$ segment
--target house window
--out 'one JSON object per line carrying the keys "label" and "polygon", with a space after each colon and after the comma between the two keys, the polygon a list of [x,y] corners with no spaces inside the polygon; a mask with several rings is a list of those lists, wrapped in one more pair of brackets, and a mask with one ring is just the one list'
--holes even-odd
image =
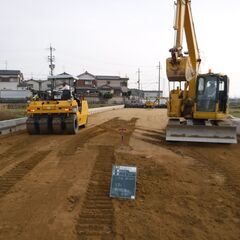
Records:
{"label": "house window", "polygon": [[106,83],[110,85],[110,81],[106,81],[108,82]]}
{"label": "house window", "polygon": [[92,80],[85,80],[85,85],[91,85],[92,84]]}
{"label": "house window", "polygon": [[127,87],[127,82],[122,82],[119,84],[123,87]]}

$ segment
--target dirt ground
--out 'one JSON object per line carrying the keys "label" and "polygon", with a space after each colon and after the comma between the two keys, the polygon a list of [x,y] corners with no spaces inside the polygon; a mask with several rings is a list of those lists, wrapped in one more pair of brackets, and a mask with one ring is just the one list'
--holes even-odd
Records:
{"label": "dirt ground", "polygon": [[[167,143],[164,139],[164,130],[167,120],[165,109],[122,109],[90,116],[88,128],[80,130],[78,135],[60,135],[30,136],[25,133],[0,138],[0,239],[8,240],[57,239],[77,240],[82,239],[102,240],[155,239],[168,240],[182,239],[227,240],[240,239],[240,148],[239,144],[233,145],[207,144]],[[136,200],[122,200],[109,198],[109,192],[111,176],[111,169],[113,164],[136,166],[138,170]],[[121,142],[120,128],[126,128],[123,145]]]}

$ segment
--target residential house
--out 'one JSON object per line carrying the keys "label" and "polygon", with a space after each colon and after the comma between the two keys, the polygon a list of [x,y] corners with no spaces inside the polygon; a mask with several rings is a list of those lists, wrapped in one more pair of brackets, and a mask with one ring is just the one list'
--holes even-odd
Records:
{"label": "residential house", "polygon": [[105,86],[106,86],[110,87],[113,91],[114,96],[126,96],[128,91],[128,82],[129,78],[122,78],[119,76],[112,76],[96,75],[97,88],[101,89],[102,88]]}
{"label": "residential house", "polygon": [[27,86],[25,87],[30,90],[40,91],[41,89],[41,84],[40,80],[30,79],[28,80],[26,80],[22,83]]}
{"label": "residential house", "polygon": [[77,93],[81,94],[90,95],[98,95],[97,86],[97,84],[95,76],[91,74],[86,71],[86,72],[83,73],[77,76],[76,87],[76,89]]}
{"label": "residential house", "polygon": [[70,86],[71,87],[75,86],[74,85],[74,82],[78,79],[72,75],[65,72],[62,73],[54,76],[49,76],[48,79],[51,83],[54,86],[52,87],[57,89],[61,87],[64,82]]}
{"label": "residential house", "polygon": [[33,90],[38,91],[44,91],[50,89],[51,89],[51,81],[49,80],[42,80],[28,79],[30,80],[26,80],[22,82],[19,86],[20,87],[25,87],[25,89]]}
{"label": "residential house", "polygon": [[127,94],[128,90],[127,85],[128,87],[128,82],[129,78],[122,78],[119,76],[96,75],[94,75],[86,71],[86,72],[83,73],[77,76],[76,86],[78,92],[91,93],[98,92],[102,93],[102,92],[106,93],[107,92],[111,93],[116,97],[121,97]]}
{"label": "residential house", "polygon": [[41,83],[41,90],[43,91],[50,90],[52,85],[51,86],[51,81],[49,80],[42,80]]}
{"label": "residential house", "polygon": [[18,86],[23,80],[23,75],[20,70],[0,70],[0,90],[6,89],[11,90],[18,90]]}

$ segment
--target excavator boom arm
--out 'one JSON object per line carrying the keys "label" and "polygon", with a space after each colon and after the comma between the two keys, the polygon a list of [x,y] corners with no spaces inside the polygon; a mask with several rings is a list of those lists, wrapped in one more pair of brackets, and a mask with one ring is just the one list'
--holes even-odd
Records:
{"label": "excavator boom arm", "polygon": [[[188,52],[188,57],[189,64],[191,68],[190,71],[196,76],[198,73],[199,66],[200,64],[200,56],[197,42],[195,30],[192,15],[190,0],[177,0],[175,3],[176,7],[175,18],[174,28],[175,32],[175,38],[174,47],[170,49],[170,51],[172,55],[172,64],[176,66],[179,65],[179,61],[181,61],[181,58],[184,59],[182,51],[183,49],[183,39],[184,31],[186,37]],[[182,73],[183,72],[189,71],[186,69],[181,69]],[[186,68],[189,66],[184,64],[183,67]],[[189,81],[190,78],[185,79]],[[176,78],[178,77],[177,75]]]}

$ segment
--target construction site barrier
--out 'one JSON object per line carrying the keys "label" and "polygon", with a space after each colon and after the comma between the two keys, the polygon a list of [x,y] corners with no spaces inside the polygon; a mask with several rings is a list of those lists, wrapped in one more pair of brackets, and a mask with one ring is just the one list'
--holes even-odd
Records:
{"label": "construction site barrier", "polygon": [[[15,132],[26,129],[26,122],[27,118],[25,117],[23,118],[14,119],[8,120],[0,121],[0,135],[3,135]],[[104,112],[113,110],[118,109],[124,108],[124,105],[115,105],[117,106],[112,106],[96,108],[90,108],[89,110],[89,114],[93,115],[92,114]]]}

